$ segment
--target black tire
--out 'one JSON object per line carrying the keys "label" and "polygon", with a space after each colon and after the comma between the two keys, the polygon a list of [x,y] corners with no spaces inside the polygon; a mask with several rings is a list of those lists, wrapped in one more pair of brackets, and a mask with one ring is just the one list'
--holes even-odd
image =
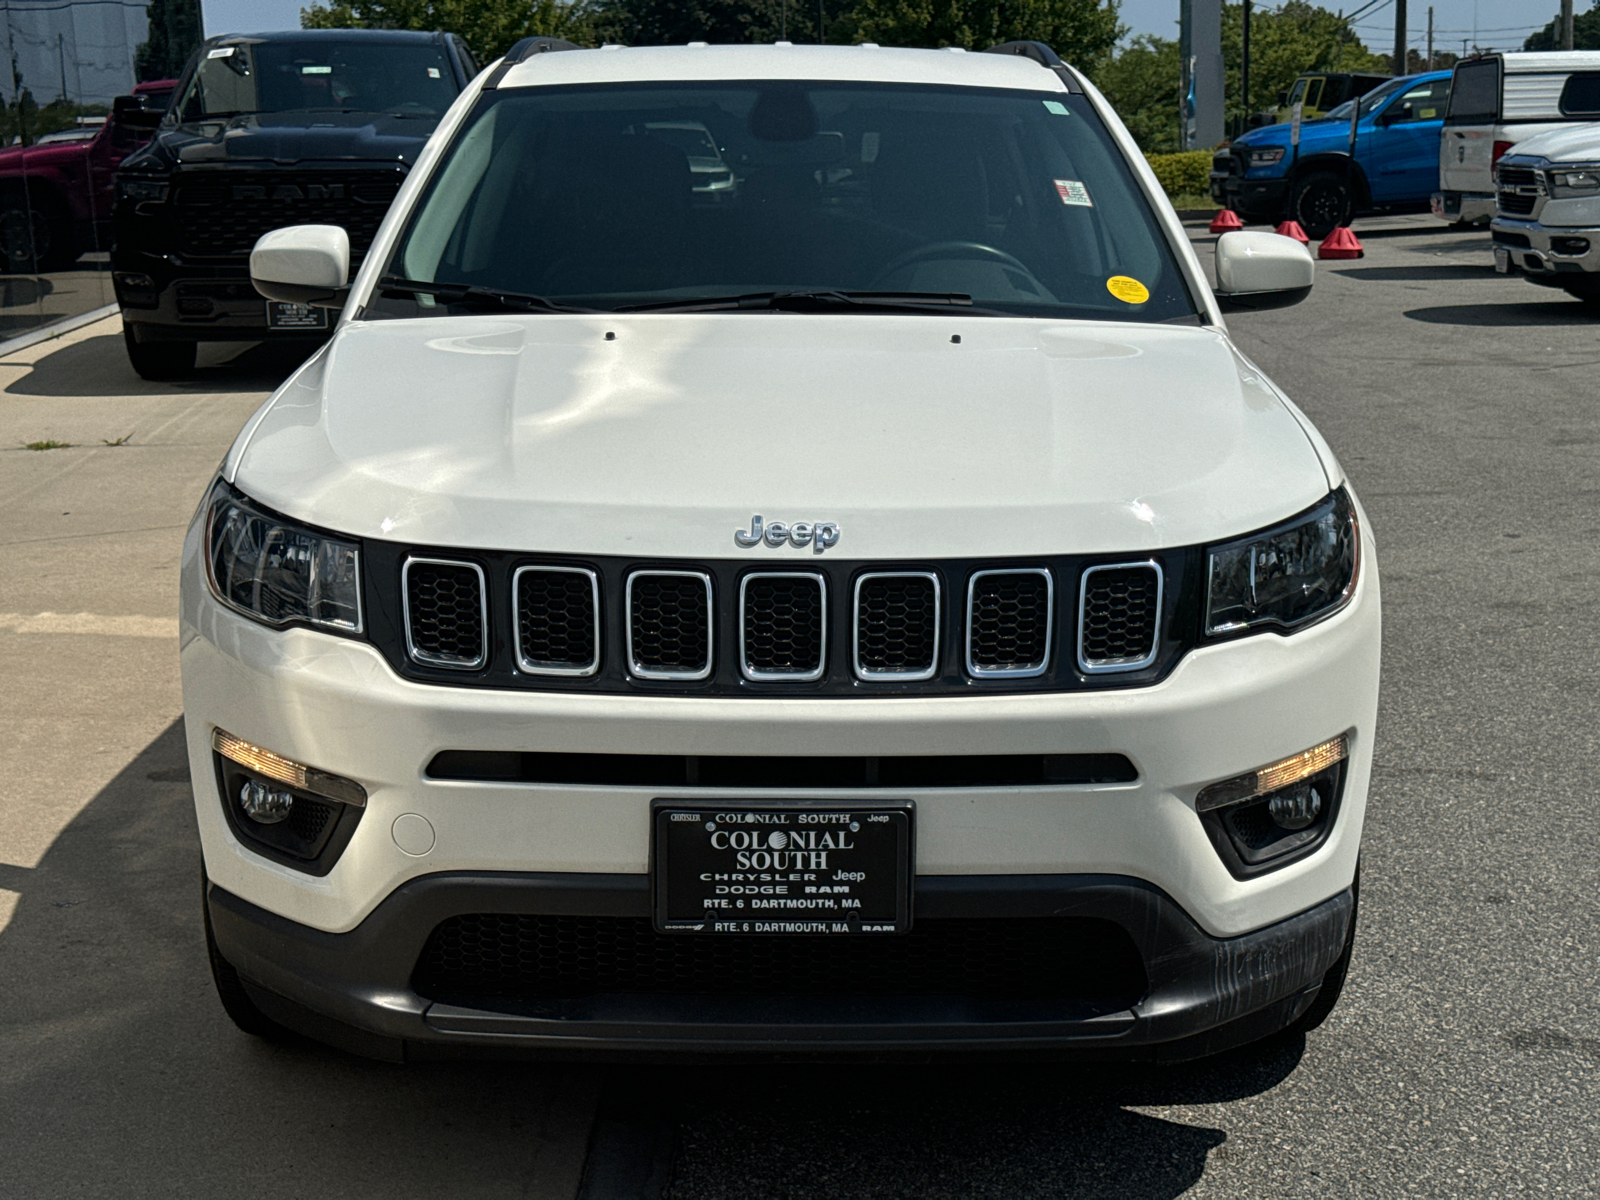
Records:
{"label": "black tire", "polygon": [[1352,906],[1350,923],[1343,952],[1332,968],[1325,975],[1322,984],[1308,1009],[1294,1022],[1284,1030],[1284,1037],[1299,1037],[1314,1030],[1324,1023],[1335,1007],[1342,993],[1353,954],[1359,906],[1360,869],[1359,864],[1352,885]]}
{"label": "black tire", "polygon": [[208,880],[202,867],[201,875],[203,922],[210,969],[217,994],[224,1010],[236,1026],[246,1034],[271,1040],[279,1040],[288,1036],[288,1031],[261,1012],[250,998],[234,968],[222,957],[215,940],[207,896]]}
{"label": "black tire", "polygon": [[1350,181],[1343,173],[1328,171],[1314,171],[1304,176],[1296,182],[1291,199],[1290,214],[1313,241],[1321,241],[1336,227],[1347,223],[1352,214]]}
{"label": "black tire", "polygon": [[144,379],[154,381],[170,381],[185,378],[194,371],[198,343],[192,341],[163,341],[139,342],[130,326],[124,324],[123,332],[128,358],[136,373]]}

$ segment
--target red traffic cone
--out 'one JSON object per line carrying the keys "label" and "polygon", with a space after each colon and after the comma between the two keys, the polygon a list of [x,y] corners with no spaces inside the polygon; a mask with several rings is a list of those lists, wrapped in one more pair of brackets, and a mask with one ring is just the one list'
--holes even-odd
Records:
{"label": "red traffic cone", "polygon": [[1278,235],[1292,238],[1303,244],[1309,245],[1310,239],[1298,222],[1288,218],[1278,226],[1275,231]]}
{"label": "red traffic cone", "polygon": [[1334,228],[1319,246],[1318,257],[1322,259],[1355,259],[1363,257],[1364,251],[1356,236],[1348,226],[1339,226]]}
{"label": "red traffic cone", "polygon": [[1243,223],[1238,216],[1230,209],[1224,208],[1218,212],[1209,227],[1209,232],[1217,234],[1243,229]]}

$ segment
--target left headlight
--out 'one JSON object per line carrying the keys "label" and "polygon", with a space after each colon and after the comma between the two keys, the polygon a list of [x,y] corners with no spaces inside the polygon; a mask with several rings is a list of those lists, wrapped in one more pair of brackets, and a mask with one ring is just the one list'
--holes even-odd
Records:
{"label": "left headlight", "polygon": [[1231,635],[1255,628],[1273,626],[1289,631],[1331,614],[1347,604],[1355,589],[1360,557],[1359,528],[1355,508],[1342,487],[1309,511],[1280,526],[1208,550],[1206,636]]}
{"label": "left headlight", "polygon": [[358,545],[293,523],[256,505],[220,482],[209,500],[206,527],[206,566],[211,589],[222,602],[269,625],[281,626],[296,622],[348,633],[362,632]]}
{"label": "left headlight", "polygon": [[1578,169],[1568,169],[1557,171],[1547,171],[1546,176],[1552,196],[1592,196],[1600,192],[1600,166],[1586,166]]}
{"label": "left headlight", "polygon": [[1286,151],[1281,145],[1261,148],[1251,148],[1248,152],[1248,164],[1251,168],[1275,165],[1282,161]]}

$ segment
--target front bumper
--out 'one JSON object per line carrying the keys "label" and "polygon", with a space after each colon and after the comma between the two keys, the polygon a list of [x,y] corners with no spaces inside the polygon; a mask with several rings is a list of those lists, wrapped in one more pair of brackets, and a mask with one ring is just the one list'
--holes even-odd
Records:
{"label": "front bumper", "polygon": [[395,891],[355,929],[341,934],[324,933],[277,916],[213,885],[206,900],[220,953],[237,970],[259,1008],[289,1027],[368,1056],[398,1060],[481,1051],[503,1054],[777,1053],[978,1051],[991,1053],[1053,1051],[1097,1057],[1181,1059],[1206,1055],[1274,1033],[1303,1013],[1346,946],[1354,917],[1354,894],[1348,888],[1306,911],[1253,933],[1225,940],[1207,936],[1164,892],[1138,880],[1115,876],[955,876],[919,878],[914,902],[920,923],[975,918],[1008,921],[1063,917],[1115,923],[1127,932],[1144,963],[1144,991],[1134,1003],[1095,992],[1029,1001],[975,999],[958,995],[831,995],[720,997],[681,991],[544,996],[485,1007],[418,994],[415,970],[431,931],[458,913],[561,914],[649,920],[649,880],[641,875],[455,873],[417,877]]}
{"label": "front bumper", "polygon": [[1253,178],[1232,173],[1214,172],[1210,175],[1210,190],[1213,201],[1231,209],[1246,220],[1262,223],[1275,223],[1286,211],[1288,184],[1287,178]]}
{"label": "front bumper", "polygon": [[1496,196],[1492,193],[1465,193],[1454,191],[1443,191],[1432,194],[1430,208],[1434,216],[1452,223],[1479,224],[1487,223],[1496,213]]}
{"label": "front bumper", "polygon": [[[123,251],[113,254],[113,282],[124,323],[131,328],[137,341],[251,341],[273,339],[326,339],[337,322],[337,312],[326,312],[322,328],[302,329],[270,327],[268,323],[268,302],[256,291],[250,279],[247,261],[235,265],[173,263],[167,256],[141,252]],[[129,280],[148,279],[153,287],[130,287]]]}
{"label": "front bumper", "polygon": [[1600,283],[1600,228],[1547,227],[1537,221],[1496,216],[1491,223],[1491,236],[1499,266],[1506,268],[1504,273],[1521,274],[1531,282],[1564,289],[1583,288]]}

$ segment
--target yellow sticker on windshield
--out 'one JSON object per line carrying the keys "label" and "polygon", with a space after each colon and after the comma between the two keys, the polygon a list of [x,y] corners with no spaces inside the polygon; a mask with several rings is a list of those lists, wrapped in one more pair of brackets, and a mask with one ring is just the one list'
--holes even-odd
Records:
{"label": "yellow sticker on windshield", "polygon": [[1141,304],[1149,300],[1149,290],[1137,280],[1127,276],[1111,276],[1106,282],[1106,288],[1114,297],[1128,304]]}

